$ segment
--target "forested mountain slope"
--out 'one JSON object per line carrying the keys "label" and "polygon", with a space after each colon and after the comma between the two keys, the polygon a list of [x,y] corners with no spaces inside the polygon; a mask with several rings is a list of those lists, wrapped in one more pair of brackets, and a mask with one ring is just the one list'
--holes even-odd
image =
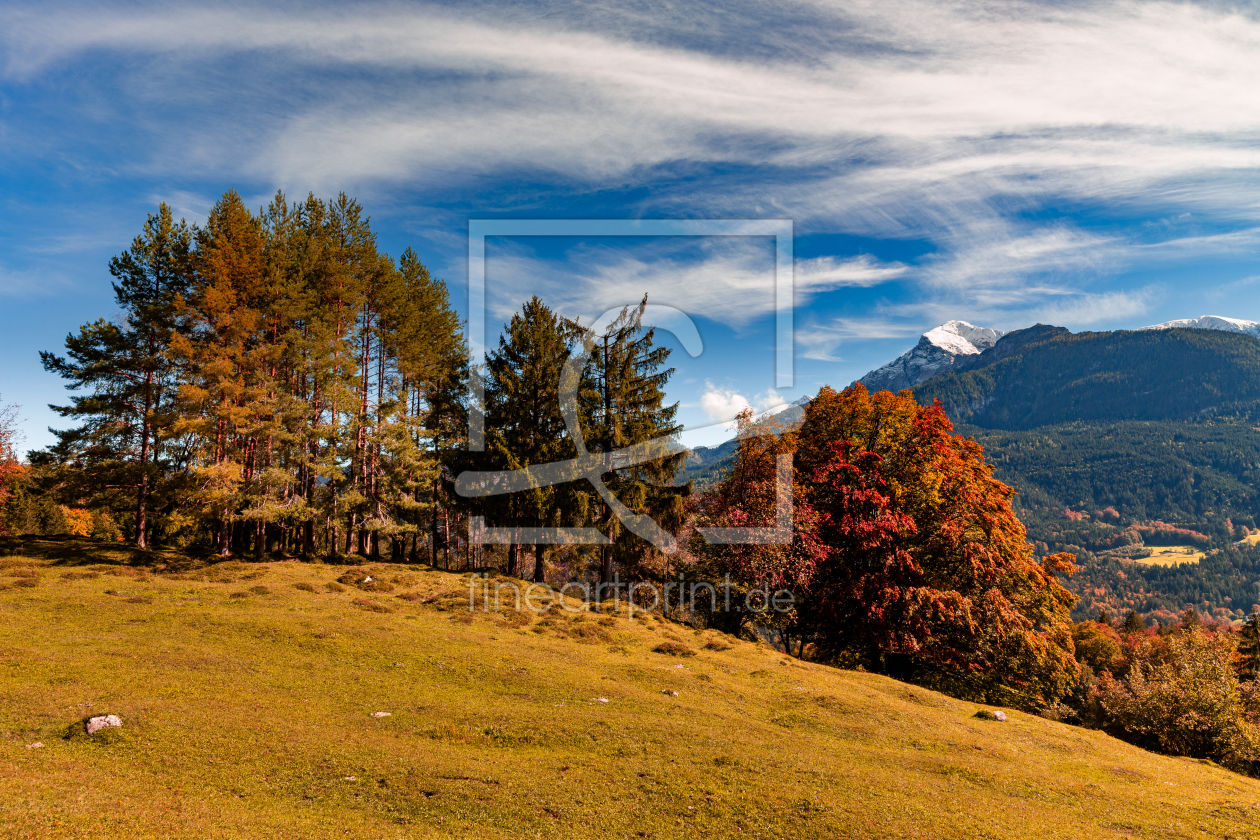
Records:
{"label": "forested mountain slope", "polygon": [[1244,334],[1192,329],[1071,333],[1062,328],[1042,325],[1004,335],[991,349],[914,389],[920,402],[939,399],[950,418],[985,428],[1020,429],[1077,421],[1158,420],[1183,419],[1210,412],[1218,414],[1249,409],[1260,400],[1260,340]]}
{"label": "forested mountain slope", "polygon": [[[995,430],[963,425],[956,430],[981,442],[998,478],[1019,490],[1013,505],[1041,555],[1067,550],[1077,555],[1082,568],[1068,586],[1083,598],[1074,613],[1077,618],[1096,616],[1101,608],[1118,615],[1130,609],[1169,620],[1189,603],[1204,611],[1237,618],[1260,600],[1260,549],[1232,545],[1245,528],[1254,528],[1260,508],[1260,433],[1245,423],[1203,419],[1187,421],[1075,423],[1018,431]],[[1190,545],[1208,552],[1198,563],[1168,568],[1131,562],[1151,554],[1151,546]]]}

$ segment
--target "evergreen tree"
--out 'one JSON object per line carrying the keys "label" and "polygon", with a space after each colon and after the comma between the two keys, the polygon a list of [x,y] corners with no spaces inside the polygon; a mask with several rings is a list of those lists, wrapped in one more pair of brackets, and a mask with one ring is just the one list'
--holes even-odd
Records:
{"label": "evergreen tree", "polygon": [[[675,369],[663,367],[672,351],[666,347],[655,346],[655,331],[643,328],[642,319],[647,303],[646,295],[637,307],[626,307],[600,335],[588,336],[594,348],[587,383],[583,389],[584,415],[593,421],[586,433],[590,450],[608,453],[636,444],[677,435],[683,428],[676,420],[677,404],[666,405],[664,389]],[[636,514],[653,516],[666,530],[676,533],[685,520],[683,500],[689,488],[674,486],[674,478],[686,454],[680,452],[628,467],[619,467],[610,456],[603,479],[619,501]],[[608,583],[613,580],[614,562],[619,562],[633,577],[651,573],[644,561],[654,552],[648,544],[624,530],[606,504],[602,508],[601,526],[613,542],[601,550],[600,582]]]}
{"label": "evergreen tree", "polygon": [[201,446],[199,465],[193,470],[199,487],[198,498],[213,519],[216,547],[221,556],[244,548],[245,535],[241,524],[256,517],[246,514],[256,504],[266,483],[260,469],[265,461],[257,443],[273,430],[275,389],[268,374],[276,360],[276,348],[265,341],[266,303],[269,296],[265,235],[260,221],[250,213],[236,193],[229,191],[211,211],[205,228],[198,232],[195,282],[186,310],[191,334],[177,337],[172,347],[186,370],[180,396],[184,411],[178,429],[196,436]]}
{"label": "evergreen tree", "polygon": [[[502,469],[516,470],[572,458],[577,453],[567,436],[560,408],[560,377],[574,337],[564,321],[534,296],[510,321],[497,349],[488,357],[486,398],[487,448]],[[538,527],[560,524],[553,519],[560,514],[556,486],[546,486],[499,497],[498,514],[513,525]],[[534,581],[544,580],[545,545],[535,544]]]}
{"label": "evergreen tree", "polygon": [[1239,665],[1240,677],[1244,680],[1254,680],[1260,677],[1260,612],[1254,606],[1252,612],[1248,616],[1239,632],[1239,641],[1237,650],[1240,660]]}
{"label": "evergreen tree", "polygon": [[343,194],[328,203],[312,196],[292,204],[280,193],[256,214],[233,191],[214,206],[203,230],[173,223],[163,206],[128,252],[110,263],[123,316],[119,323],[96,322],[68,339],[69,360],[44,353],[45,364],[91,392],[62,411],[89,421],[60,435],[59,444],[40,455],[42,489],[81,504],[88,495],[110,504],[117,488],[134,489],[139,541],[148,540],[154,487],[185,489],[167,524],[178,523],[181,540],[205,537],[220,554],[285,550],[370,555],[419,556],[421,533],[436,535],[439,515],[449,535],[452,506],[438,472],[439,461],[453,462],[465,436],[468,365],[462,332],[444,284],[432,278],[412,250],[397,264],[379,250],[362,207]]}
{"label": "evergreen tree", "polygon": [[148,219],[129,250],[110,260],[110,272],[117,281],[112,284],[121,317],[116,323],[100,319],[66,338],[67,358],[41,351],[44,368],[68,380],[68,389],[89,391],[88,395],[71,397],[71,405],[52,407],[62,416],[84,421],[79,428],[56,432],[63,457],[86,472],[90,491],[120,486],[134,490],[134,542],[142,548],[148,545],[150,495],[161,472],[162,444],[168,428],[177,371],[169,350],[172,337],[182,330],[180,302],[190,288],[192,234],[184,221],[174,222],[170,208],[163,203]]}
{"label": "evergreen tree", "polygon": [[1123,624],[1123,631],[1127,634],[1144,633],[1146,628],[1145,623],[1136,611],[1129,610],[1125,618]]}

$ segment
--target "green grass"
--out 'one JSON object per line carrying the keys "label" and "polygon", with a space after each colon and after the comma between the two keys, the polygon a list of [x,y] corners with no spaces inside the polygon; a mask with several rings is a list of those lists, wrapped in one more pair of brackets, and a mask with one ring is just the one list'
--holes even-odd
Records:
{"label": "green grass", "polygon": [[[657,620],[560,612],[551,615],[468,613],[465,578],[406,566],[369,565],[377,591],[364,591],[345,567],[293,562],[204,564],[174,555],[144,555],[87,541],[0,542],[0,675],[0,836],[29,838],[428,838],[920,837],[929,838],[1260,837],[1260,784],[1207,763],[1152,755],[1103,735],[1011,711],[1005,724],[974,719],[977,706],[877,676],[793,661],[768,648]],[[126,724],[107,739],[64,738],[84,716],[113,712]]]}
{"label": "green grass", "polygon": [[1173,566],[1185,563],[1197,563],[1204,558],[1205,553],[1191,546],[1150,546],[1151,556],[1143,558],[1138,558],[1135,562],[1146,565],[1165,566]]}

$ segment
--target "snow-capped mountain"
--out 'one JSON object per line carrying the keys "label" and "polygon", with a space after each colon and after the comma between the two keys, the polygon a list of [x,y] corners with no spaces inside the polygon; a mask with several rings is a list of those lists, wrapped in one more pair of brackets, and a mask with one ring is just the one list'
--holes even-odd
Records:
{"label": "snow-capped mountain", "polygon": [[1242,333],[1260,338],[1260,322],[1209,315],[1197,318],[1174,320],[1142,328],[1146,330],[1165,329],[1208,329]]}
{"label": "snow-capped mountain", "polygon": [[915,386],[937,374],[951,369],[968,357],[975,356],[992,347],[1004,333],[998,330],[976,326],[964,321],[952,320],[923,334],[916,346],[893,361],[867,374],[858,380],[871,391],[884,390],[897,391]]}

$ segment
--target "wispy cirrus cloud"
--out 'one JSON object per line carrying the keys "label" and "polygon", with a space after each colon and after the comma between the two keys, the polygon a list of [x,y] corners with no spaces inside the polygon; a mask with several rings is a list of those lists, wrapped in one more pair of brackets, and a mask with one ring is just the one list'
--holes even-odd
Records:
{"label": "wispy cirrus cloud", "polygon": [[[529,295],[538,294],[570,317],[593,317],[612,307],[636,303],[645,293],[653,303],[673,306],[693,316],[700,316],[738,327],[775,311],[775,266],[772,240],[758,237],[709,237],[660,240],[625,247],[578,245],[566,251],[561,258],[540,256],[517,242],[489,251],[486,274],[488,299],[495,315],[506,319]],[[862,255],[852,258],[820,258],[797,261],[794,276],[795,304],[805,306],[820,292],[846,287],[871,287],[904,276],[908,267]]]}
{"label": "wispy cirrus cloud", "polygon": [[[1107,294],[1092,287],[1095,278],[1185,253],[1242,246],[1260,224],[1260,118],[1253,85],[1260,74],[1260,21],[1245,9],[1213,4],[1114,1],[1088,5],[1018,2],[972,4],[903,0],[896,2],[800,3],[666,9],[633,3],[617,8],[554,4],[465,7],[381,4],[260,10],[226,5],[11,8],[0,13],[8,83],[27,86],[120,55],[108,68],[115,98],[96,104],[96,119],[137,126],[128,166],[157,174],[215,173],[317,191],[476,190],[487,184],[545,179],[552,187],[585,192],[652,184],[637,209],[646,213],[791,216],[801,229],[928,240],[936,250],[918,265],[862,264],[853,260],[797,265],[806,303],[816,291],[902,279],[918,283],[943,306],[991,313],[1018,297],[1025,311],[1074,312],[1064,300]],[[677,274],[671,287],[655,285],[656,264],[617,261],[582,278],[584,286],[611,294],[636,283],[737,324],[760,289],[749,260],[728,256]],[[1135,220],[1170,211],[1192,211],[1205,229],[1196,235],[1145,227]],[[739,177],[689,177],[698,166],[750,170]],[[1127,304],[1114,297],[1110,312],[1140,305],[1133,294]],[[518,192],[485,200],[515,207]]]}

